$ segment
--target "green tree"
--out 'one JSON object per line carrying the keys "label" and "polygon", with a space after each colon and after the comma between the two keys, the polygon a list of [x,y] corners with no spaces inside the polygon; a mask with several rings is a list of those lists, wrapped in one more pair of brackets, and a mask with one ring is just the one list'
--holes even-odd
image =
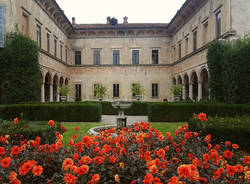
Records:
{"label": "green tree", "polygon": [[40,80],[40,72],[38,58],[38,48],[36,43],[29,38],[22,35],[16,35],[8,41],[4,49],[0,53],[0,72],[1,88],[2,94],[0,97],[0,103],[10,103],[31,102],[40,101],[40,91],[41,87]]}

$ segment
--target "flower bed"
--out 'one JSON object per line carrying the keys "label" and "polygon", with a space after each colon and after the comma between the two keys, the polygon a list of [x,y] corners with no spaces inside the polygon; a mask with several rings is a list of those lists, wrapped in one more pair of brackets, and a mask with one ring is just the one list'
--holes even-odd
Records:
{"label": "flower bed", "polygon": [[[169,133],[163,134],[157,130],[151,127],[149,123],[140,122],[142,123],[135,123],[130,129],[124,128],[121,130],[109,129],[102,132],[97,136],[93,137],[87,136],[81,137],[76,133],[69,142],[71,149],[67,151],[62,145],[63,136],[58,131],[55,135],[57,139],[54,144],[48,145],[40,145],[40,139],[38,136],[35,140],[23,141],[17,146],[8,145],[8,137],[0,137],[0,179],[1,183],[65,183],[71,184],[78,183],[83,183],[92,184],[96,183],[149,184],[157,184],[166,183],[170,184],[193,183],[246,183],[250,181],[250,156],[244,155],[239,150],[238,145],[227,142],[222,145],[211,145],[211,136],[207,135],[205,139],[202,139],[197,132],[189,132],[187,123],[183,127],[179,127],[174,136]],[[51,122],[49,126],[54,126]],[[206,120],[203,116],[202,120]]]}

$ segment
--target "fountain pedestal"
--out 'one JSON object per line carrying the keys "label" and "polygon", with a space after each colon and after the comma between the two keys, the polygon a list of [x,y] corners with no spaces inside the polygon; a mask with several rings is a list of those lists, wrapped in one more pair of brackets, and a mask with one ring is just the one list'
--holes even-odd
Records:
{"label": "fountain pedestal", "polygon": [[117,123],[117,128],[122,128],[127,126],[127,118],[125,116],[124,110],[129,108],[132,104],[132,102],[126,101],[116,101],[112,102],[112,104],[113,108],[118,109],[119,113],[118,114],[119,118],[118,116],[116,123]]}

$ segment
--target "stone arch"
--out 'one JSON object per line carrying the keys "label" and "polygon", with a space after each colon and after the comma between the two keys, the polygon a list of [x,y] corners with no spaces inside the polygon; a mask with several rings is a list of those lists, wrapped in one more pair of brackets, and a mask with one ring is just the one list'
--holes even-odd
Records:
{"label": "stone arch", "polygon": [[57,74],[55,74],[53,78],[53,101],[58,101],[57,94],[58,96],[58,88],[59,80]]}
{"label": "stone arch", "polygon": [[120,37],[124,37],[125,36],[125,32],[123,31],[118,31],[117,35]]}
{"label": "stone arch", "polygon": [[207,68],[204,67],[203,69],[202,67],[199,75],[199,82],[201,82],[202,86],[201,99],[204,100],[208,100],[209,96],[209,92],[208,81],[208,72]]}
{"label": "stone arch", "polygon": [[183,81],[184,86],[185,90],[185,99],[183,100],[186,100],[189,96],[189,76],[186,74],[184,74]]}
{"label": "stone arch", "polygon": [[98,36],[105,36],[105,32],[104,31],[100,31],[96,34],[98,34]]}
{"label": "stone arch", "polygon": [[155,34],[153,30],[150,30],[145,33],[148,35],[154,35]]}
{"label": "stone arch", "polygon": [[176,79],[174,76],[172,80],[173,85],[176,85],[177,84]]}
{"label": "stone arch", "polygon": [[61,76],[59,81],[59,85],[60,87],[64,85],[64,80],[63,76]]}
{"label": "stone arch", "polygon": [[91,30],[88,34],[89,37],[93,37],[96,36],[96,32],[92,31]]}
{"label": "stone arch", "polygon": [[180,75],[179,75],[177,79],[177,83],[181,85],[182,85],[182,79]]}
{"label": "stone arch", "polygon": [[45,84],[44,82],[45,88],[45,101],[47,102],[51,100],[50,87],[52,84],[52,74],[49,72],[47,72],[45,76],[45,82],[44,80]]}
{"label": "stone arch", "polygon": [[115,33],[113,31],[109,31],[107,34],[108,36],[113,37],[115,36]]}
{"label": "stone arch", "polygon": [[190,99],[197,101],[198,99],[198,76],[196,72],[197,71],[193,71],[192,70],[190,79],[192,86],[192,98]]}
{"label": "stone arch", "polygon": [[69,79],[67,77],[65,80],[65,84],[66,86],[69,85]]}
{"label": "stone arch", "polygon": [[127,37],[128,36],[134,37],[135,35],[136,34],[132,31],[128,31],[127,33]]}
{"label": "stone arch", "polygon": [[136,36],[144,36],[145,32],[144,34],[144,31],[138,31],[136,34]]}

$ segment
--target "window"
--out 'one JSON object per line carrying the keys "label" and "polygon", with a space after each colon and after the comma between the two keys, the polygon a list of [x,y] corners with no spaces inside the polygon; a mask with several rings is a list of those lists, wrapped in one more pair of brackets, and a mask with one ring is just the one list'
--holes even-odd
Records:
{"label": "window", "polygon": [[[135,93],[132,93],[132,98],[135,98],[136,94],[135,96]],[[132,85],[132,87],[136,85],[134,82]]]}
{"label": "window", "polygon": [[194,31],[193,34],[193,51],[196,51],[197,49],[197,31]]}
{"label": "window", "polygon": [[47,52],[50,53],[50,35],[51,34],[47,33]]}
{"label": "window", "polygon": [[36,29],[36,36],[38,47],[41,48],[41,26],[37,24]]}
{"label": "window", "polygon": [[96,89],[101,85],[99,84],[94,84],[94,97],[96,98],[97,97],[97,93]]}
{"label": "window", "polygon": [[159,64],[159,51],[157,50],[152,50],[152,64]]}
{"label": "window", "polygon": [[203,44],[206,44],[207,43],[208,29],[208,22],[206,22],[203,26]]}
{"label": "window", "polygon": [[81,65],[81,51],[75,51],[75,65]]}
{"label": "window", "polygon": [[113,64],[115,65],[119,65],[120,63],[120,51],[118,50],[113,50]]}
{"label": "window", "polygon": [[57,57],[57,39],[55,37],[54,42],[54,56]]}
{"label": "window", "polygon": [[94,58],[93,56],[94,60],[94,65],[100,65],[100,50],[94,50]]}
{"label": "window", "polygon": [[63,60],[63,47],[61,43],[60,48],[60,59]]}
{"label": "window", "polygon": [[67,64],[68,53],[67,48],[65,48],[65,61]]}
{"label": "window", "polygon": [[158,84],[157,83],[153,83],[152,86],[152,96],[153,98],[157,98],[158,96]]}
{"label": "window", "polygon": [[76,89],[75,93],[75,97],[76,101],[82,100],[81,99],[81,84],[76,84],[75,87],[75,91]]}
{"label": "window", "polygon": [[4,47],[4,36],[5,38],[4,33],[4,26],[5,28],[4,23],[4,8],[0,6],[0,48]]}
{"label": "window", "polygon": [[139,50],[132,50],[132,64],[139,64]]}
{"label": "window", "polygon": [[22,19],[21,28],[22,34],[26,35],[27,37],[29,34],[29,18],[28,13],[27,15],[24,11],[22,14]]}
{"label": "window", "polygon": [[181,58],[182,51],[181,48],[181,44],[180,42],[178,46],[179,47],[178,54],[180,60]]}
{"label": "window", "polygon": [[188,53],[188,45],[189,39],[187,37],[185,40],[185,55],[189,54]]}
{"label": "window", "polygon": [[220,37],[221,35],[221,11],[220,11],[216,13],[216,38]]}
{"label": "window", "polygon": [[115,98],[119,98],[119,84],[113,84],[113,97]]}

